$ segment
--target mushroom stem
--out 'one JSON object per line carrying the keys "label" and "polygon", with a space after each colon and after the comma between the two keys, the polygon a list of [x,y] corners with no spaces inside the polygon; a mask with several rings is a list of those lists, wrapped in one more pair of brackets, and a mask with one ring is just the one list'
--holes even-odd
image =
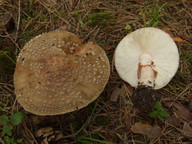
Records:
{"label": "mushroom stem", "polygon": [[153,67],[154,67],[153,63],[152,58],[149,54],[142,54],[140,57],[140,59],[138,69],[138,85],[142,85],[148,87],[146,86],[151,87],[153,88],[154,86],[155,75],[156,71],[154,71]]}
{"label": "mushroom stem", "polygon": [[160,96],[156,90],[154,90],[155,82],[156,75],[157,73],[154,69],[155,66],[153,61],[151,55],[144,53],[146,54],[142,54],[139,58],[138,73],[138,85],[134,92],[132,97],[132,101],[134,105],[134,107],[139,109],[141,111],[149,111],[156,102],[160,100]]}

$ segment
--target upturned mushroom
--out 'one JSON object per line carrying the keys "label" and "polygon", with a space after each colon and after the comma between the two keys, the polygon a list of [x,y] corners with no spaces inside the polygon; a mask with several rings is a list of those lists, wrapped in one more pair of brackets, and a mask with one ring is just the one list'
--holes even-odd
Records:
{"label": "upturned mushroom", "polygon": [[118,73],[121,78],[122,79],[127,82],[132,86],[136,88],[132,96],[132,100],[135,107],[141,110],[145,110],[150,109],[153,104],[160,99],[160,95],[158,94],[156,90],[166,86],[176,73],[179,65],[179,56],[178,49],[175,43],[171,37],[166,33],[160,29],[148,27],[149,28],[142,28],[135,31],[129,34],[121,40],[116,49],[114,54],[115,66]]}
{"label": "upturned mushroom", "polygon": [[24,47],[19,54],[14,75],[14,82],[16,98],[20,104],[25,110],[34,114],[41,115],[52,115],[63,114],[77,110],[86,106],[97,98],[103,90],[108,80],[110,73],[110,68],[108,59],[103,49],[97,45],[91,42],[84,44],[81,41],[77,36],[69,32],[65,31],[54,31],[46,33],[37,36],[29,41]]}

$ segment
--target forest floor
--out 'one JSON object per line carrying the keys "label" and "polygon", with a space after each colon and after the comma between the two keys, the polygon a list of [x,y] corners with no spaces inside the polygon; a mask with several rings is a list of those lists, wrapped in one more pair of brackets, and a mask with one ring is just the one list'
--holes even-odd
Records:
{"label": "forest floor", "polygon": [[[0,128],[1,134],[0,143],[9,144],[15,144],[19,143],[28,144],[101,144],[192,144],[192,1],[188,0],[108,0],[0,0],[0,119]],[[15,99],[13,77],[17,56],[19,52],[30,39],[39,34],[55,30],[66,25],[68,31],[72,32],[80,37],[83,42],[93,41],[102,47],[105,51],[109,59],[111,66],[111,74],[108,82],[102,94],[92,103],[86,107],[77,111],[62,115],[52,116],[39,116],[26,112]],[[122,38],[132,31],[144,27],[156,27],[165,31],[173,37],[178,47],[180,55],[180,63],[179,68],[175,76],[167,86],[159,90],[162,97],[157,109],[154,108],[150,111],[158,114],[152,117],[147,113],[139,113],[133,106],[131,99],[131,95],[134,89],[127,83],[120,79],[113,65],[113,56],[115,48]],[[44,135],[36,134],[40,131],[46,131]]]}

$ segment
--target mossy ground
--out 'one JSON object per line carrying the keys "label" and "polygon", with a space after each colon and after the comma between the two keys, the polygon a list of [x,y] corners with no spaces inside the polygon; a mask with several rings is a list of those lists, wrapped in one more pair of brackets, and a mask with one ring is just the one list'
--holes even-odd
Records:
{"label": "mossy ground", "polygon": [[[156,27],[162,29],[167,29],[176,37],[182,38],[184,41],[180,42],[176,42],[178,46],[180,54],[180,65],[177,73],[171,82],[164,88],[159,91],[163,96],[162,101],[173,100],[181,103],[188,108],[192,97],[192,9],[191,11],[192,3],[190,0],[172,0],[170,1],[162,0],[78,0],[1,0],[0,7],[1,17],[5,13],[10,14],[12,18],[0,26],[0,106],[1,114],[8,115],[18,111],[23,111],[26,113],[26,117],[21,126],[17,127],[14,131],[15,137],[23,139],[24,144],[40,143],[34,136],[35,130],[44,127],[53,127],[53,129],[62,131],[64,137],[58,144],[64,144],[83,143],[81,138],[86,137],[91,144],[102,143],[93,139],[119,144],[135,144],[152,143],[157,144],[184,143],[188,144],[192,142],[191,137],[187,137],[179,130],[165,121],[157,121],[151,118],[147,115],[137,113],[132,107],[132,102],[130,98],[133,90],[129,85],[121,80],[114,68],[113,63],[113,57],[114,51],[119,41],[127,34],[139,28],[150,26]],[[105,50],[111,65],[111,75],[108,83],[104,91],[95,102],[80,110],[68,114],[56,116],[46,117],[35,116],[29,113],[25,112],[15,100],[13,81],[13,75],[16,59],[19,52],[28,41],[33,37],[41,33],[54,30],[63,26],[67,26],[67,30],[72,32],[79,36],[85,42],[92,41],[98,44]],[[159,125],[163,130],[163,135],[156,139],[152,139],[140,134],[132,133],[130,127],[137,122],[148,123],[152,125]],[[122,90],[118,96],[118,100],[114,102],[110,101],[113,92],[116,90],[117,86],[121,86]],[[173,116],[177,117],[173,108],[166,107],[166,110]]]}

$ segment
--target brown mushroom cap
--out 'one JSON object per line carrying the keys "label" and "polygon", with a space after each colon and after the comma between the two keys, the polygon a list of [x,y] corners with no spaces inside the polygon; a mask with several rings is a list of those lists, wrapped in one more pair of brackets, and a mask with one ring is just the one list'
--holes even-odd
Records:
{"label": "brown mushroom cap", "polygon": [[21,105],[25,110],[38,115],[51,115],[62,114],[76,110],[86,106],[90,103],[96,99],[103,90],[108,80],[110,72],[110,68],[108,59],[104,51],[97,45],[91,42],[83,44],[79,38],[73,34],[65,31],[52,31],[54,32],[45,33],[34,38],[27,43],[19,54],[14,75],[14,82],[15,88],[16,98]]}

